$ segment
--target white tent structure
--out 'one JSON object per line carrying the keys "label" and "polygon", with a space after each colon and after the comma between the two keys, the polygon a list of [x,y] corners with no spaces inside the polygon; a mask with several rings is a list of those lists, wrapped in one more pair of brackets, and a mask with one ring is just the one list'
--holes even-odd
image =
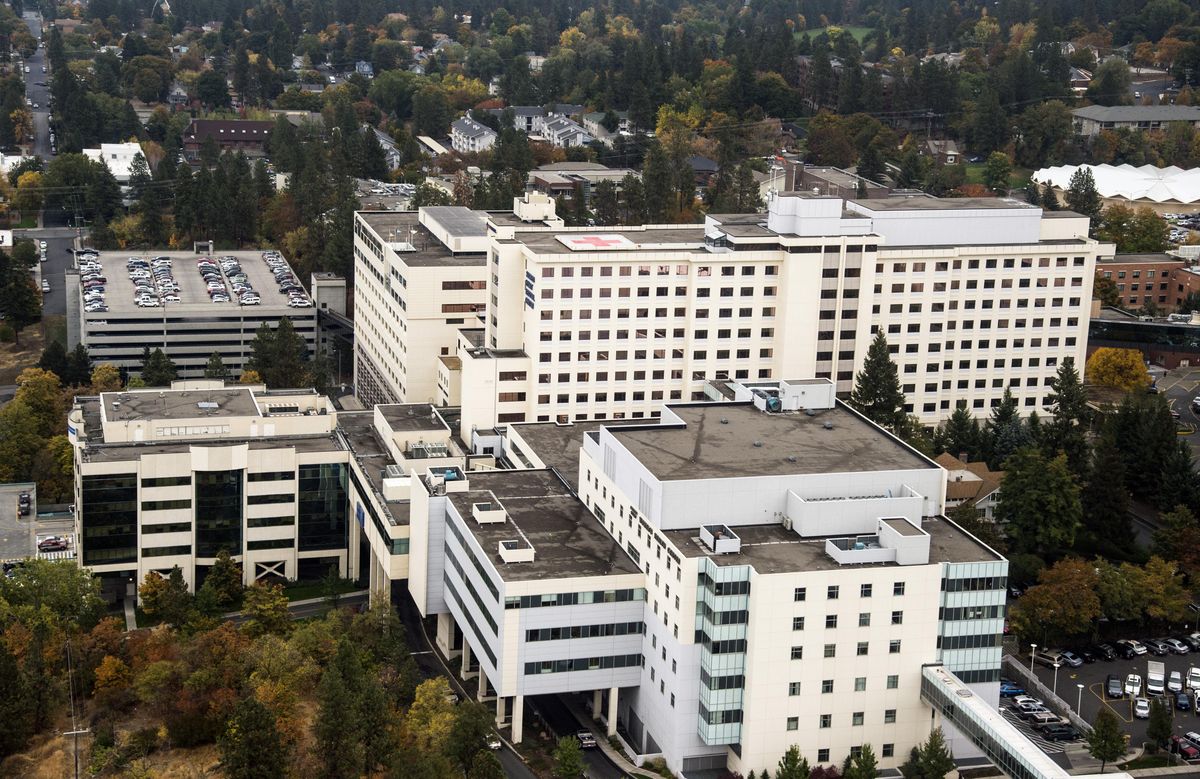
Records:
{"label": "white tent structure", "polygon": [[1159,212],[1186,211],[1200,211],[1200,169],[1183,169],[1173,166],[1163,168],[1147,165],[1137,167],[1126,164],[1116,166],[1106,165],[1068,165],[1043,168],[1033,174],[1032,179],[1041,186],[1049,184],[1062,199],[1070,185],[1071,178],[1080,167],[1090,169],[1098,192],[1107,204],[1119,203],[1134,207],[1149,206]]}

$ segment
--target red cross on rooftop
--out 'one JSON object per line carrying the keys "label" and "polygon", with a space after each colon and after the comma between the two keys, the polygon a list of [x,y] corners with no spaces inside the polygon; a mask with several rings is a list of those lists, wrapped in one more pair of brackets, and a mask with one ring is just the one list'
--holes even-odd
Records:
{"label": "red cross on rooftop", "polygon": [[599,236],[583,236],[585,237],[572,238],[571,243],[575,245],[584,245],[599,248],[623,245],[624,241],[621,237],[610,238],[606,238]]}

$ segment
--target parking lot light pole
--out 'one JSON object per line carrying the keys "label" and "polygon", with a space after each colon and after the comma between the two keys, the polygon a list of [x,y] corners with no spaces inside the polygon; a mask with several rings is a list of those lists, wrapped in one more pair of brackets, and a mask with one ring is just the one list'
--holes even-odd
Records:
{"label": "parking lot light pole", "polygon": [[1033,673],[1034,669],[1034,658],[1036,654],[1036,650],[1038,645],[1035,643],[1031,643],[1030,673]]}
{"label": "parking lot light pole", "polygon": [[1077,705],[1076,710],[1078,715],[1082,717],[1081,706],[1082,694],[1084,687],[1084,683],[1077,683],[1078,694],[1077,697]]}
{"label": "parking lot light pole", "polygon": [[1054,694],[1057,695],[1057,678],[1058,670],[1060,666],[1060,662],[1055,662],[1053,665],[1054,670],[1053,691]]}

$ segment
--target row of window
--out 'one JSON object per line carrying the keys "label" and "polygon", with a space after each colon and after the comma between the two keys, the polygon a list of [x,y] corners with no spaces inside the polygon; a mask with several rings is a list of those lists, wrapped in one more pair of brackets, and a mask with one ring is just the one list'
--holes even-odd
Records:
{"label": "row of window", "polygon": [[[841,585],[827,585],[826,598],[832,600],[840,598]],[[893,588],[892,592],[893,596],[904,596],[906,589],[906,581],[897,581],[893,583]],[[807,587],[798,587],[794,589],[794,602],[804,602],[807,598]],[[867,598],[872,597],[873,593],[873,583],[864,583],[860,585],[860,597]]]}
{"label": "row of window", "polygon": [[[893,757],[895,752],[895,747],[894,743],[882,743],[881,748],[880,757]],[[817,751],[817,763],[826,763],[830,762],[830,748],[819,748]],[[798,730],[799,725],[799,721],[798,717],[789,717],[787,720],[787,730],[792,731]],[[861,753],[862,749],[861,745],[851,747],[850,752],[851,756],[856,756]]]}
{"label": "row of window", "polygon": [[[710,298],[712,290],[708,288],[700,288],[693,291],[683,286],[677,286],[672,289],[664,286],[655,288],[647,287],[632,288],[628,287],[615,288],[617,298],[630,298],[635,291],[638,298],[675,296],[680,297]],[[579,299],[590,299],[594,296],[605,300],[613,297],[614,287],[586,287],[579,290]],[[737,291],[737,297],[752,297],[759,293],[771,298],[777,294],[777,288],[772,285],[760,288],[742,287]],[[557,298],[567,300],[574,299],[575,290],[571,288],[559,288]],[[540,299],[549,300],[556,297],[554,288],[543,287],[540,292]],[[735,297],[735,287],[719,288],[719,297],[726,298]],[[845,290],[851,292],[857,294],[857,290]]]}
{"label": "row of window", "polygon": [[141,511],[150,511],[180,509],[190,509],[192,504],[191,498],[187,499],[166,500],[154,501],[141,501]]}
{"label": "row of window", "polygon": [[[635,275],[635,266],[637,276],[672,276],[672,266],[667,264],[656,265],[616,266],[616,276],[621,277],[631,277]],[[541,278],[548,278],[566,278],[575,278],[576,268],[569,266],[558,268],[549,266],[541,268]],[[578,269],[580,277],[592,277],[594,273],[600,277],[612,277],[614,273],[614,266],[583,266]],[[731,277],[738,275],[737,266],[720,266],[718,270],[721,277]],[[713,266],[697,266],[696,275],[702,278],[714,276]],[[741,265],[740,276],[751,277],[756,275],[758,266],[754,265]],[[674,267],[674,275],[682,277],[689,275],[690,265],[677,263]],[[774,265],[765,265],[763,269],[763,276],[777,276],[778,267]],[[829,251],[836,253],[841,251],[838,247],[832,247]],[[820,247],[810,247],[816,249]]]}
{"label": "row of window", "polygon": [[643,657],[640,653],[586,658],[577,658],[531,662],[525,663],[524,670],[525,675],[532,675],[578,671],[586,671],[641,666],[643,662]]}
{"label": "row of window", "polygon": [[551,593],[539,595],[507,596],[505,600],[505,609],[531,608],[636,601],[646,601],[646,591],[643,587],[613,590],[564,593]]}
{"label": "row of window", "polygon": [[[865,723],[865,712],[852,712],[851,717],[851,722],[852,726],[863,726]],[[821,729],[827,729],[832,727],[832,714],[820,714],[818,726]],[[894,724],[896,721],[896,709],[886,709],[884,712],[883,724]]]}
{"label": "row of window", "polygon": [[[796,616],[792,618],[792,627],[793,631],[797,631],[804,630],[806,621],[805,616]],[[858,627],[869,627],[871,624],[871,612],[860,612],[858,619]],[[839,619],[837,614],[826,615],[825,622],[826,629],[834,629],[838,627]],[[903,611],[897,610],[891,612],[891,625],[899,625],[903,624]]]}
{"label": "row of window", "polygon": [[[1003,260],[997,259],[972,259],[967,261],[967,269],[979,269],[982,261],[984,269],[996,269],[1000,267],[1010,269],[1018,267],[1016,258],[1004,258]],[[1050,257],[1033,258],[1027,257],[1019,260],[1019,268],[1031,268],[1035,267],[1046,268],[1052,267]],[[1069,266],[1078,267],[1086,267],[1086,257],[1075,257],[1069,264],[1069,257],[1059,257],[1054,260],[1053,267],[1065,268]],[[892,262],[891,272],[903,273],[908,271],[909,262],[905,261]],[[912,262],[912,272],[925,272],[927,268],[927,263],[923,261]],[[945,261],[934,262],[934,270],[938,272],[949,270]],[[879,261],[876,265],[876,273],[884,273],[886,269],[885,263]],[[957,270],[962,268],[962,260],[955,260],[952,267]]]}
{"label": "row of window", "polygon": [[533,629],[526,630],[526,640],[530,642],[601,637],[644,633],[645,627],[643,622],[624,622],[576,626]]}

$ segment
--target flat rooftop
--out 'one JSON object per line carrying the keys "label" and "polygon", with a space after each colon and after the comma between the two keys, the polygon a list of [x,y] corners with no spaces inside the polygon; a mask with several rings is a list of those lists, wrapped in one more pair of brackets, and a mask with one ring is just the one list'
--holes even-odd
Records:
{"label": "flat rooftop", "polygon": [[1165,253],[1129,253],[1125,254],[1116,254],[1110,257],[1102,257],[1097,260],[1098,264],[1124,264],[1147,263],[1179,263],[1186,264],[1186,259]]}
{"label": "flat rooftop", "polygon": [[313,453],[345,451],[343,447],[333,434],[305,436],[279,436],[268,438],[203,438],[166,443],[150,442],[141,442],[134,444],[89,444],[80,455],[84,462],[116,462],[133,461],[147,455],[186,453],[198,448],[213,447],[224,447],[247,444],[250,450],[281,449],[291,448],[300,453]]}
{"label": "flat rooftop", "polygon": [[1039,208],[1028,203],[1011,198],[987,197],[961,198],[949,198],[894,196],[874,199],[865,199],[851,198],[850,200],[868,210],[877,211],[936,210],[1020,209],[1026,210]]}
{"label": "flat rooftop", "polygon": [[[634,245],[623,249],[601,249],[596,251],[609,253],[617,263],[621,254],[651,249],[658,251],[693,251],[704,244],[705,232],[702,226],[679,228],[654,228],[643,230],[636,230],[616,228],[590,228],[587,234],[620,235]],[[522,244],[538,254],[589,255],[596,253],[592,251],[574,251],[557,240],[560,235],[571,236],[570,232],[547,231],[523,233],[509,242]]]}
{"label": "flat rooftop", "polygon": [[602,427],[616,427],[626,425],[646,425],[646,419],[623,419],[619,420],[608,420],[582,421],[565,424],[550,422],[520,423],[510,424],[510,430],[515,430],[527,445],[545,465],[556,470],[572,489],[578,489],[579,454],[585,435]]}
{"label": "flat rooftop", "polygon": [[486,253],[454,254],[424,226],[420,224],[418,211],[395,212],[391,211],[359,211],[358,215],[386,244],[409,243],[414,251],[396,251],[397,256],[407,265],[414,267],[454,266],[459,267],[484,266],[486,262]]}
{"label": "flat rooftop", "polygon": [[427,403],[416,403],[414,404],[385,404],[376,406],[393,432],[426,431],[446,431],[448,427],[441,417],[437,415],[433,406]]}
{"label": "flat rooftop", "polygon": [[100,397],[107,421],[123,421],[157,419],[183,419],[217,417],[233,417],[262,416],[251,392],[248,388],[227,387],[222,389],[208,389],[118,392],[102,393]]}
{"label": "flat rooftop", "polygon": [[748,403],[719,403],[669,406],[670,411],[682,419],[682,424],[647,425],[635,428],[614,428],[609,431],[657,478],[664,481],[775,475],[837,473],[937,468],[938,466],[839,403],[831,409],[767,415]]}
{"label": "flat rooftop", "polygon": [[[735,526],[729,528],[741,538],[740,553],[715,555],[700,543],[696,529],[662,531],[664,535],[688,558],[707,557],[720,566],[752,565],[759,574],[820,570],[838,570],[845,568],[825,552],[827,538],[845,537],[843,535],[803,538],[779,524]],[[921,528],[931,536],[929,564],[994,561],[1002,558],[946,518],[925,518]],[[880,563],[873,565],[899,567],[894,563]]]}
{"label": "flat rooftop", "polygon": [[896,518],[889,518],[882,520],[886,525],[902,536],[920,536],[922,532],[911,523],[904,519]]}
{"label": "flat rooftop", "polygon": [[[281,292],[270,267],[258,251],[235,251],[202,255],[191,252],[155,252],[147,254],[114,252],[101,252],[99,258],[105,279],[105,301],[110,311],[87,314],[87,318],[106,320],[116,315],[138,314],[150,319],[161,319],[165,316],[212,314],[259,316],[267,313],[294,318],[314,316],[315,308],[289,308],[289,294]],[[167,303],[164,307],[144,308],[136,306],[134,282],[129,277],[127,259],[138,257],[149,260],[153,257],[169,257],[172,261],[172,276],[179,286],[180,303]],[[242,306],[234,295],[229,302],[215,303],[208,297],[207,284],[197,269],[196,261],[206,256],[218,262],[225,257],[233,257],[237,259],[250,284],[262,299],[259,305]],[[223,277],[228,292],[232,292],[227,276]],[[296,275],[296,283],[305,288],[305,282]]]}
{"label": "flat rooftop", "polygon": [[408,500],[388,501],[383,497],[383,480],[386,467],[395,463],[380,439],[374,426],[373,410],[349,412],[339,412],[337,416],[338,430],[342,433],[352,455],[372,487],[377,499],[384,507],[385,517],[392,526],[407,525],[409,521],[409,510],[400,507],[408,505]]}
{"label": "flat rooftop", "polygon": [[[640,569],[584,505],[553,472],[546,470],[473,472],[467,474],[469,491],[447,494],[456,510],[504,580],[519,581],[638,573]],[[499,542],[516,539],[524,535],[536,551],[533,562],[505,564],[499,556]],[[473,504],[487,501],[500,502],[507,514],[506,522],[480,525],[472,516]]]}

